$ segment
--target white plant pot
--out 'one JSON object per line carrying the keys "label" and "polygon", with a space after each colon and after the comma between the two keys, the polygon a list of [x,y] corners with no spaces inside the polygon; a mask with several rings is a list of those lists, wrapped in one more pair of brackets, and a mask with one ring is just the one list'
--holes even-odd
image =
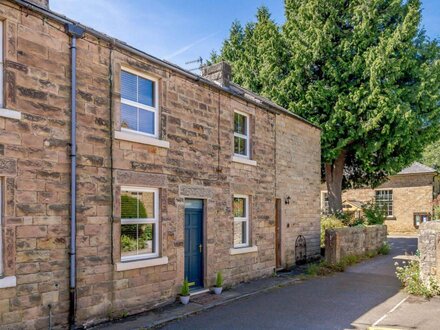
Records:
{"label": "white plant pot", "polygon": [[222,287],[214,287],[213,290],[214,288],[214,292],[216,295],[220,295],[222,292]]}
{"label": "white plant pot", "polygon": [[180,298],[180,302],[185,305],[189,303],[190,297],[191,296],[179,296]]}

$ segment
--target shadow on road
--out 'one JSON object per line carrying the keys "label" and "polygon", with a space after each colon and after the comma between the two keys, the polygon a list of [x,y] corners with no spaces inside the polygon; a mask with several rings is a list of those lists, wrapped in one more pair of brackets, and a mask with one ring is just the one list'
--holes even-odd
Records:
{"label": "shadow on road", "polygon": [[166,325],[164,329],[350,329],[354,325],[362,328],[369,322],[374,323],[376,316],[383,315],[399,296],[400,283],[395,276],[394,270],[393,256],[408,253],[414,253],[417,248],[417,238],[389,238],[392,247],[391,252],[388,256],[379,256],[349,268],[345,272],[326,277],[310,279],[299,284],[260,294],[228,304],[176,322]]}

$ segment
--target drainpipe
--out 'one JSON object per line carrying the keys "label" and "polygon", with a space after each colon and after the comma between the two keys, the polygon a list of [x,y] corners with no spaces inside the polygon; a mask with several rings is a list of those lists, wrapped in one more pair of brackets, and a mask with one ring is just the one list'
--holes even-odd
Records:
{"label": "drainpipe", "polygon": [[71,37],[71,108],[71,189],[70,235],[70,263],[69,286],[69,296],[70,300],[69,315],[69,323],[70,329],[75,329],[76,309],[76,151],[77,147],[76,142],[76,126],[77,122],[76,115],[76,44],[77,38],[81,38],[84,33],[84,29],[73,24],[65,24],[66,33]]}

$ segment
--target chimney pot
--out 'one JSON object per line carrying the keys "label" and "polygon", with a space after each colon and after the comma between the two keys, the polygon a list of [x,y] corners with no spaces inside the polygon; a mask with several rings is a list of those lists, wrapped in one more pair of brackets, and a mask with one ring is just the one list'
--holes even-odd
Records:
{"label": "chimney pot", "polygon": [[226,62],[223,61],[209,66],[206,66],[202,67],[202,77],[203,77],[216,83],[223,87],[229,88],[228,87],[230,86],[231,74],[231,66]]}

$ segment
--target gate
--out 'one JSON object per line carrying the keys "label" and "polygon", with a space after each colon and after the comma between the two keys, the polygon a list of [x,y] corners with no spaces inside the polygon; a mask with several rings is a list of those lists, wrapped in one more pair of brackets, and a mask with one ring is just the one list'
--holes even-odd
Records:
{"label": "gate", "polygon": [[299,235],[296,240],[295,245],[295,259],[296,265],[302,265],[306,263],[307,261],[307,251],[306,240],[303,235]]}

